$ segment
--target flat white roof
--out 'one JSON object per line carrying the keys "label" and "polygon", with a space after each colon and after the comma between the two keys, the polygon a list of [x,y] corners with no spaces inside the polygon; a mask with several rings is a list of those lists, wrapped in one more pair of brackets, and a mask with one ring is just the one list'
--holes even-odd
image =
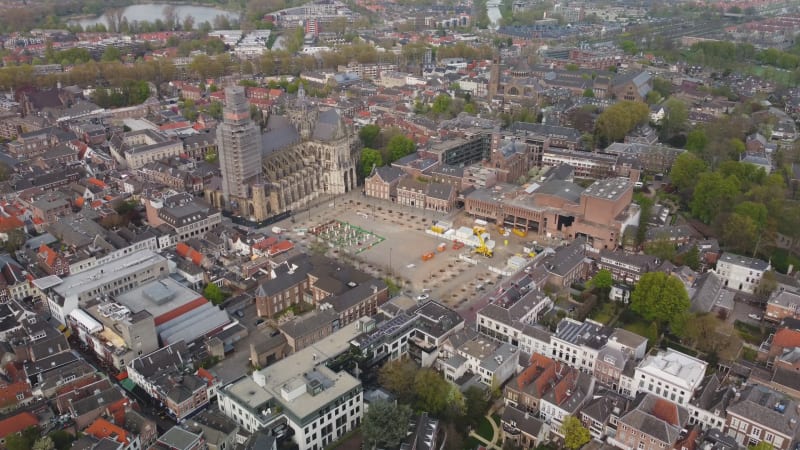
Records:
{"label": "flat white roof", "polygon": [[54,285],[53,290],[66,299],[72,295],[76,296],[108,283],[109,281],[125,277],[141,271],[145,267],[159,263],[167,260],[151,250],[144,249],[82,272],[65,277],[60,284]]}
{"label": "flat white roof", "polygon": [[638,370],[669,382],[676,386],[680,386],[691,392],[699,385],[705,375],[707,363],[698,359],[679,352],[673,349],[667,349],[666,351],[646,357],[639,365]]}
{"label": "flat white roof", "polygon": [[79,324],[83,326],[87,329],[89,333],[95,333],[100,331],[103,329],[103,325],[87,313],[81,309],[77,308],[71,311],[68,315],[76,320]]}
{"label": "flat white roof", "polygon": [[[253,373],[253,380],[266,391],[268,397],[273,397],[293,415],[301,420],[314,412],[321,407],[360,385],[360,381],[345,371],[334,372],[325,365],[326,361],[349,349],[351,340],[360,334],[357,328],[359,322],[353,322],[324,339],[289,356],[264,369]],[[282,390],[293,389],[300,383],[310,383],[315,377],[324,379],[331,383],[315,395],[304,392],[291,400],[287,400],[282,394]]]}
{"label": "flat white roof", "polygon": [[153,281],[116,296],[115,300],[122,305],[127,307],[134,313],[146,310],[155,318],[156,318],[183,305],[202,297],[202,294],[182,285],[173,279],[168,277],[163,279]]}
{"label": "flat white roof", "polygon": [[34,279],[33,282],[34,286],[35,286],[41,290],[44,290],[62,283],[63,279],[55,275],[51,275],[40,278]]}

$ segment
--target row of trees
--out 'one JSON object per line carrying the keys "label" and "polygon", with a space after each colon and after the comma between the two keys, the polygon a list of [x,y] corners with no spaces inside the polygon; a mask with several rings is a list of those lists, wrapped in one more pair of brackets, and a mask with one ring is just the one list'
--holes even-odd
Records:
{"label": "row of trees", "polygon": [[405,436],[412,411],[423,411],[442,420],[448,437],[445,449],[454,450],[461,450],[464,446],[463,438],[469,428],[475,428],[489,407],[489,395],[482,388],[470,387],[463,393],[453,384],[444,379],[439,373],[429,368],[420,368],[413,362],[405,359],[390,362],[384,365],[379,372],[379,383],[397,398],[397,405],[377,402],[378,409],[372,403],[364,417],[362,431],[365,442],[369,448],[396,448]]}
{"label": "row of trees", "polygon": [[774,241],[775,233],[779,231],[793,237],[799,234],[794,227],[789,226],[786,217],[797,219],[800,213],[795,205],[785,200],[786,186],[784,177],[780,172],[767,175],[763,168],[736,161],[726,161],[713,170],[702,159],[692,152],[686,152],[677,159],[671,171],[671,180],[694,217],[711,226],[718,234],[726,247],[737,252],[749,254],[758,251],[760,244],[767,245]]}
{"label": "row of trees", "polygon": [[127,80],[122,86],[114,88],[96,88],[92,100],[99,106],[106,108],[116,108],[142,104],[150,95],[150,87],[146,81],[139,81]]}
{"label": "row of trees", "polygon": [[617,103],[605,109],[598,117],[595,126],[595,142],[602,147],[604,147],[613,142],[621,141],[625,135],[638,126],[647,123],[649,119],[649,109],[646,103],[626,100]]}
{"label": "row of trees", "polygon": [[377,125],[366,125],[359,132],[359,136],[365,148],[362,151],[359,163],[359,174],[363,177],[368,177],[373,168],[389,164],[412,153],[416,150],[416,146],[413,140],[402,134],[399,129],[394,129],[383,130]]}

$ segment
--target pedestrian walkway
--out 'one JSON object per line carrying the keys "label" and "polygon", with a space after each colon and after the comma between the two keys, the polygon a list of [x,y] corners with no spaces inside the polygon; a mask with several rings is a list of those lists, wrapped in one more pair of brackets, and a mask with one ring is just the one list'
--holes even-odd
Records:
{"label": "pedestrian walkway", "polygon": [[469,435],[483,444],[488,450],[502,450],[502,438],[501,431],[498,424],[493,420],[492,416],[502,404],[498,405],[496,402],[490,409],[485,417],[491,425],[493,430],[493,437],[491,442],[476,433],[476,431],[471,431]]}

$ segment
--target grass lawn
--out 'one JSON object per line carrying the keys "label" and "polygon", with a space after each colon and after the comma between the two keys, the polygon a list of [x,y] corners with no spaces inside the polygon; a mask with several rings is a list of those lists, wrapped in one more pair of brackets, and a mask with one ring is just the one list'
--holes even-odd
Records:
{"label": "grass lawn", "polygon": [[742,350],[742,358],[746,360],[747,361],[754,362],[757,358],[758,352],[755,350],[747,347],[743,347]]}
{"label": "grass lawn", "polygon": [[590,314],[590,318],[596,321],[604,324],[609,326],[609,322],[613,319],[616,314],[616,308],[613,302],[609,301],[604,304],[601,308],[597,309]]}
{"label": "grass lawn", "polygon": [[760,326],[750,324],[737,320],[734,323],[734,327],[738,332],[741,338],[748,343],[755,345],[759,345],[765,340],[765,335]]}
{"label": "grass lawn", "polygon": [[649,324],[645,322],[641,321],[635,321],[637,322],[626,323],[622,328],[629,331],[637,334],[641,336],[647,336],[649,333]]}
{"label": "grass lawn", "polygon": [[465,450],[474,450],[480,446],[481,446],[485,445],[479,441],[475,438],[471,436],[465,441],[465,442],[464,446]]}
{"label": "grass lawn", "polygon": [[485,439],[490,442],[492,442],[494,435],[494,431],[492,426],[489,421],[486,417],[482,417],[480,421],[476,430],[475,430],[477,434]]}

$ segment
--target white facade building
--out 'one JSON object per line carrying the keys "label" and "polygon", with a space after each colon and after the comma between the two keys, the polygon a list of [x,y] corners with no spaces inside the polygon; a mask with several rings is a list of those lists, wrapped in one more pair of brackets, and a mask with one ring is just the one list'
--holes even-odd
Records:
{"label": "white facade building", "polygon": [[756,259],[725,252],[718,260],[717,265],[716,272],[723,280],[724,286],[732,289],[741,291],[752,294],[759,283],[764,273],[772,268],[769,263],[759,259]]}
{"label": "white facade building", "polygon": [[599,352],[607,342],[609,337],[613,331],[611,327],[606,327],[599,323],[588,320],[582,323],[565,317],[558,325],[556,333],[551,338],[550,356],[557,361],[561,361],[584,372],[593,372]]}
{"label": "white facade building", "polygon": [[636,369],[634,377],[637,387],[637,392],[648,392],[668,400],[684,407],[688,405],[695,392],[700,386],[706,373],[707,363],[703,361],[676,351],[672,349],[668,349],[655,355],[649,356],[642,361]]}
{"label": "white facade building", "polygon": [[286,432],[288,427],[294,431],[294,439],[300,450],[322,450],[359,425],[363,414],[363,397],[361,382],[345,371],[335,372],[326,366],[326,362],[350,349],[350,341],[360,333],[358,322],[353,322],[337,332],[262,370],[254,372],[251,377],[246,377],[229,384],[218,391],[218,402],[220,410],[250,432],[269,427],[278,436]]}

